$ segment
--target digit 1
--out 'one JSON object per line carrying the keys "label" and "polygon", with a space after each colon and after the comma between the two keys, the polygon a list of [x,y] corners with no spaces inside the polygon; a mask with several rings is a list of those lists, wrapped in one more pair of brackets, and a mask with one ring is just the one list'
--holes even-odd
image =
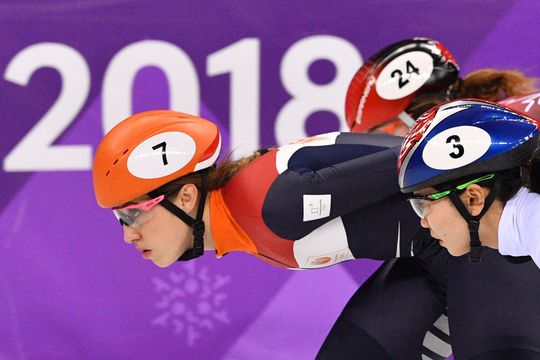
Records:
{"label": "digit 1", "polygon": [[212,76],[230,73],[230,118],[229,122],[230,134],[230,148],[235,150],[235,157],[248,155],[260,147],[259,133],[260,113],[260,40],[256,38],[246,38],[230,45],[210,55],[207,60],[207,75]]}

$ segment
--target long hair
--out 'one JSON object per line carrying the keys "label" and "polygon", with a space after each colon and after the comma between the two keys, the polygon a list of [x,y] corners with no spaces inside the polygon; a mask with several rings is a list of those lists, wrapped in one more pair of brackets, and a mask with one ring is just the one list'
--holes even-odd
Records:
{"label": "long hair", "polygon": [[414,118],[418,118],[422,113],[439,104],[446,101],[461,98],[474,98],[497,102],[506,98],[514,96],[521,96],[531,94],[539,89],[536,87],[537,79],[532,77],[527,76],[521,72],[516,70],[506,70],[482,69],[470,73],[462,79],[460,78],[445,91],[421,95],[412,102],[406,111]]}
{"label": "long hair", "polygon": [[168,193],[176,189],[180,189],[184,184],[192,184],[196,186],[199,191],[202,189],[203,180],[203,176],[206,176],[207,180],[206,185],[206,190],[210,191],[218,189],[224,186],[233,178],[236,173],[267,151],[265,150],[258,150],[251,155],[235,160],[227,160],[218,166],[213,166],[207,169],[185,175],[166,184],[157,189],[156,192],[161,193]]}
{"label": "long hair", "polygon": [[537,78],[528,77],[520,71],[514,70],[481,69],[473,72],[464,77],[462,82],[457,90],[459,98],[476,98],[496,102],[509,97],[526,95],[538,90],[536,87]]}
{"label": "long hair", "polygon": [[263,154],[268,151],[266,149],[255,151],[252,155],[241,158],[237,160],[227,160],[209,172],[208,189],[209,191],[217,189],[222,187],[228,183],[240,170],[252,162]]}

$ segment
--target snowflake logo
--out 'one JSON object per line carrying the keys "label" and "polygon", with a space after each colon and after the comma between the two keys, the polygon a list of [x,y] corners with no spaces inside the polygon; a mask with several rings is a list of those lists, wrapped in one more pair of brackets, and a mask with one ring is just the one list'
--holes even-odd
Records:
{"label": "snowflake logo", "polygon": [[196,340],[200,338],[203,332],[213,330],[218,323],[229,324],[230,320],[226,309],[221,306],[227,295],[221,288],[231,281],[231,277],[218,274],[212,277],[208,273],[208,268],[197,269],[194,262],[184,264],[182,273],[170,272],[166,278],[152,278],[155,290],[160,299],[156,304],[159,314],[150,323],[154,326],[160,326],[165,328],[171,326],[176,334],[185,337],[188,346],[193,346]]}

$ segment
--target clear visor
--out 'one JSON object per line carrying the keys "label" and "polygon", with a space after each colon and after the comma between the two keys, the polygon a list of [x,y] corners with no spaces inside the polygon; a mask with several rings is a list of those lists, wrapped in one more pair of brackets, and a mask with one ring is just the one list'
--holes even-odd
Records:
{"label": "clear visor", "polygon": [[140,203],[127,205],[122,207],[114,208],[112,210],[115,216],[119,221],[122,226],[124,225],[136,228],[149,221],[153,217],[153,213],[151,210],[154,206],[158,204],[165,198],[164,195],[160,195],[160,196]]}
{"label": "clear visor", "polygon": [[422,199],[412,198],[407,199],[410,203],[413,209],[418,216],[423,219],[426,215],[429,208],[429,201]]}

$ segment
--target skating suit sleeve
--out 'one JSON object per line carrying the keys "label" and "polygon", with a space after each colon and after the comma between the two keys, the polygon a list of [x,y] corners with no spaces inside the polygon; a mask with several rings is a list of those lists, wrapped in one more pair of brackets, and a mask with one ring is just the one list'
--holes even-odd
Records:
{"label": "skating suit sleeve", "polygon": [[[400,239],[404,241],[407,255],[413,239],[418,236],[419,224],[398,188],[397,181],[396,156],[401,142],[400,138],[382,135],[334,132],[309,138],[273,150],[260,157],[236,174],[232,180],[213,197],[220,200],[222,210],[227,209],[227,222],[235,228],[226,239],[219,235],[226,232],[212,227],[219,255],[239,249],[246,251],[247,246],[237,247],[232,235],[240,233],[253,245],[248,251],[275,265],[291,268],[315,268],[327,266],[347,260],[362,257],[381,259],[392,258],[404,251]],[[218,205],[211,206],[212,225]],[[228,228],[221,220],[220,229]]]}
{"label": "skating suit sleeve", "polygon": [[530,256],[538,267],[540,267],[540,229],[540,194],[533,193],[523,187],[514,197],[507,202],[504,208],[499,225],[498,233],[499,247],[499,252],[504,255],[519,256]]}

